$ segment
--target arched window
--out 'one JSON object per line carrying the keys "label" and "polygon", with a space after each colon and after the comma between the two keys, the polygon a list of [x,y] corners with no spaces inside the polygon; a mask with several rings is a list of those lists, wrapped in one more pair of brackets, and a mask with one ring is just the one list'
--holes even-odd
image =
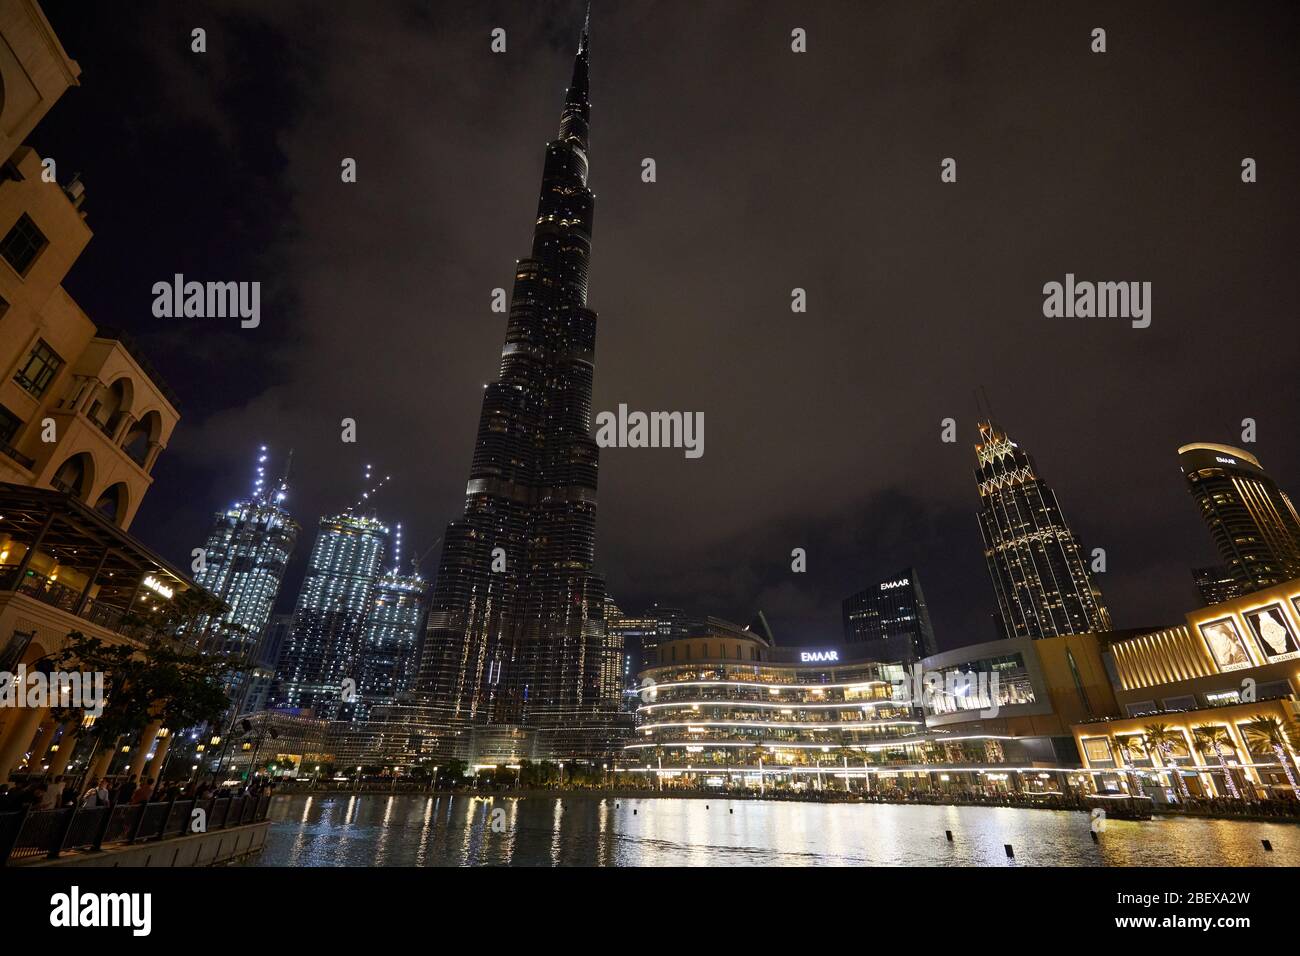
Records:
{"label": "arched window", "polygon": [[128,490],[125,482],[119,482],[112,485],[103,492],[94,506],[96,510],[115,523],[121,525],[125,518],[128,500]]}
{"label": "arched window", "polygon": [[154,409],[144,414],[140,420],[133,423],[123,438],[121,447],[133,461],[142,466],[146,463],[151,443],[159,441],[161,433],[162,423],[160,414]]}
{"label": "arched window", "polygon": [[60,467],[51,480],[51,484],[57,489],[85,500],[89,494],[94,478],[94,461],[88,453],[82,452],[68,458]]}

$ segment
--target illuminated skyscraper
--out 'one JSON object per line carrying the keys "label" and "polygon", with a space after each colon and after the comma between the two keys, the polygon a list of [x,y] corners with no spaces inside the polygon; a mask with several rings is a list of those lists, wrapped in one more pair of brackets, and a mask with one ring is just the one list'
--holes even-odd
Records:
{"label": "illuminated skyscraper", "polygon": [[419,573],[401,574],[398,569],[401,551],[401,525],[397,524],[395,534],[393,567],[374,582],[362,641],[356,719],[369,719],[373,706],[392,703],[412,689],[418,664],[427,585]]}
{"label": "illuminated skyscraper", "polygon": [[374,518],[358,516],[349,510],[337,516],[322,518],[295,610],[292,630],[285,638],[276,672],[276,679],[269,705],[273,707],[313,709],[317,717],[348,720],[354,715],[357,693],[360,686],[360,668],[365,622],[371,606],[373,586],[380,573],[389,540],[389,528]]}
{"label": "illuminated skyscraper", "polygon": [[991,421],[980,422],[976,475],[981,503],[979,518],[987,561],[995,592],[1004,636],[1036,638],[1110,630],[1110,616],[1085,564],[1078,542],[1066,522],[1053,490],[1040,478],[1034,460]]}
{"label": "illuminated skyscraper", "polygon": [[888,663],[911,662],[936,654],[937,648],[926,602],[915,569],[908,568],[844,600],[842,604],[844,639],[847,644],[862,644],[870,646],[870,659]]}
{"label": "illuminated skyscraper", "polygon": [[1300,519],[1293,504],[1250,453],[1231,446],[1209,443],[1192,443],[1178,449],[1181,468],[1230,575],[1250,592],[1300,577]]}
{"label": "illuminated skyscraper", "polygon": [[229,610],[218,619],[199,618],[191,630],[204,653],[226,654],[240,663],[231,675],[230,690],[237,688],[248,668],[255,665],[260,657],[259,646],[265,634],[300,527],[284,508],[288,493],[288,464],[283,477],[269,485],[265,478],[267,451],[264,445],[259,451],[252,494],[216,515],[215,522],[205,544],[204,566],[194,574],[195,581],[225,603]]}
{"label": "illuminated skyscraper", "polygon": [[584,25],[555,140],[547,144],[531,254],[516,264],[509,316],[497,379],[485,386],[463,517],[448,525],[433,594],[418,683],[421,700],[460,738],[468,728],[520,726],[533,738],[539,757],[599,757],[617,748],[624,718],[619,713],[619,687],[607,676],[618,671],[617,652],[607,643],[603,616],[604,582],[593,570],[598,452],[590,433],[596,314],[586,306],[594,195],[588,186],[589,68],[588,28]]}

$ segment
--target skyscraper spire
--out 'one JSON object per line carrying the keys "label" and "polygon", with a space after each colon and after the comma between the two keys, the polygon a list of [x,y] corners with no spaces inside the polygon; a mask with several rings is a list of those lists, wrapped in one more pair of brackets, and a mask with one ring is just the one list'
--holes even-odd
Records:
{"label": "skyscraper spire", "polygon": [[[587,17],[575,57],[572,76],[566,95],[561,120],[559,140],[564,143],[575,146],[584,154],[588,146],[588,137],[590,114],[589,91],[589,28],[590,6],[588,6]],[[585,185],[585,155],[582,175]]]}

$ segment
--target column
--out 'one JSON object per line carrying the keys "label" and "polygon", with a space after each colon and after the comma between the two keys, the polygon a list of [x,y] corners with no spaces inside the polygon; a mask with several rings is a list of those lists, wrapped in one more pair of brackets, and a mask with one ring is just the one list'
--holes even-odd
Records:
{"label": "column", "polygon": [[60,725],[58,721],[52,720],[42,726],[31,749],[27,767],[28,772],[38,773],[42,772],[43,759]]}
{"label": "column", "polygon": [[77,410],[79,413],[88,414],[91,406],[104,390],[104,384],[95,378],[89,378],[89,386],[86,390],[82,399],[78,406]]}
{"label": "column", "polygon": [[147,725],[141,733],[140,740],[132,754],[129,766],[126,772],[128,777],[134,776],[138,780],[143,770],[154,741],[163,723],[159,720],[154,720]]}
{"label": "column", "polygon": [[49,707],[17,708],[16,718],[10,731],[0,745],[0,782],[6,782],[11,772],[17,767],[33,738],[42,720],[49,716]]}
{"label": "column", "polygon": [[116,755],[119,737],[111,740],[100,740],[98,749],[87,770],[85,778],[86,782],[103,777],[109,769],[113,760]]}
{"label": "column", "polygon": [[147,473],[151,473],[154,463],[164,447],[160,442],[154,441],[148,442],[148,449],[143,467]]}
{"label": "column", "polygon": [[170,732],[160,740],[156,749],[154,758],[150,762],[142,773],[154,779],[156,785],[159,781],[161,774],[166,762],[167,756],[175,734]]}
{"label": "column", "polygon": [[64,725],[64,732],[58,743],[58,749],[52,756],[48,773],[52,776],[56,776],[64,774],[79,740],[79,725],[70,723]]}
{"label": "column", "polygon": [[128,430],[137,421],[130,415],[124,412],[121,415],[120,420],[115,428],[111,437],[114,444],[120,446]]}

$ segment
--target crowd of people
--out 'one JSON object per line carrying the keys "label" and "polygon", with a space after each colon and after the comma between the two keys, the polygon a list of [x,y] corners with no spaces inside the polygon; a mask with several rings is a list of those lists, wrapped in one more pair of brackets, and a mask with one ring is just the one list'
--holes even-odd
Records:
{"label": "crowd of people", "polygon": [[1157,807],[1157,811],[1166,810],[1205,816],[1263,817],[1300,818],[1300,800],[1271,798],[1265,799],[1235,799],[1219,797],[1209,798],[1188,797],[1173,806]]}
{"label": "crowd of people", "polygon": [[76,778],[57,775],[49,778],[29,781],[21,785],[0,784],[0,813],[28,810],[52,810],[75,806],[90,809],[176,800],[203,800],[211,798],[221,799],[249,795],[256,797],[273,792],[274,783],[258,778],[251,783],[215,786],[211,784],[191,781],[172,781],[159,784],[150,776],[140,780],[134,775],[125,775],[115,779],[107,777],[89,780],[84,789],[78,785]]}

